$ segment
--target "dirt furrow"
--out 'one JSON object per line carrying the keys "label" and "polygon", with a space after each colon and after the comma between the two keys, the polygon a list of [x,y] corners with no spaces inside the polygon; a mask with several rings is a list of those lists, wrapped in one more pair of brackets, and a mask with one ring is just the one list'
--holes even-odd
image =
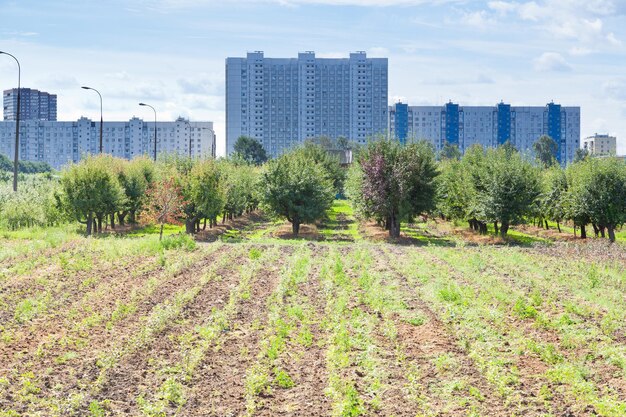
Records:
{"label": "dirt furrow", "polygon": [[323,342],[328,337],[321,325],[325,312],[325,300],[320,283],[320,260],[324,258],[328,252],[327,248],[314,245],[311,256],[314,266],[307,280],[299,285],[298,293],[301,303],[307,306],[306,326],[311,333],[311,342],[306,346],[293,346],[293,340],[287,349],[288,353],[281,358],[280,367],[292,378],[294,386],[290,388],[276,388],[264,403],[264,407],[258,410],[255,415],[267,417],[278,416],[300,416],[304,415],[319,416],[327,416],[330,412],[330,401],[324,392],[328,379],[328,372],[326,368],[326,354]]}
{"label": "dirt furrow", "polygon": [[[154,287],[145,298],[141,299],[132,313],[108,330],[103,323],[80,338],[65,337],[71,332],[65,328],[58,329],[56,342],[45,348],[45,355],[40,356],[35,353],[30,361],[25,361],[23,357],[15,354],[18,368],[12,371],[12,377],[17,378],[15,374],[18,369],[29,370],[36,375],[42,388],[39,397],[43,398],[56,396],[55,391],[60,389],[64,391],[84,393],[89,391],[100,372],[99,361],[102,355],[115,350],[132,338],[143,324],[145,319],[155,307],[160,305],[178,291],[191,285],[197,281],[204,271],[211,267],[222,252],[231,253],[230,247],[224,247],[215,254],[210,254],[192,265],[187,266],[171,276],[166,274],[158,277]],[[123,282],[127,275],[119,275],[118,278]],[[67,326],[73,325],[70,320]]]}
{"label": "dirt furrow", "polygon": [[[394,261],[389,254],[379,250],[381,261],[378,268],[394,277],[404,295],[403,299],[409,311],[415,311],[415,317],[424,319],[422,323],[415,324],[396,318],[399,344],[404,348],[404,354],[408,365],[416,374],[410,377],[418,379],[417,383],[427,396],[426,405],[442,411],[437,415],[446,416],[456,416],[467,411],[465,401],[448,401],[429,394],[442,380],[452,378],[462,382],[457,389],[451,393],[451,397],[457,400],[468,397],[478,404],[481,414],[492,416],[509,416],[510,412],[499,395],[481,374],[465,350],[461,349],[459,342],[451,331],[438,317],[426,302],[419,297],[419,288],[413,288],[414,281],[408,279],[393,267]],[[395,257],[406,257],[403,249],[390,246],[390,252]],[[414,399],[421,403],[420,394],[409,389],[407,394],[419,397]],[[395,402],[390,403],[397,406]]]}
{"label": "dirt furrow", "polygon": [[250,298],[242,303],[230,331],[226,333],[217,347],[208,351],[188,384],[188,398],[180,414],[187,417],[200,416],[213,416],[218,417],[242,415],[246,409],[245,386],[246,372],[255,360],[262,334],[260,330],[267,319],[267,299],[275,290],[280,280],[280,270],[284,261],[292,251],[291,247],[284,246],[279,249],[284,252],[284,256],[280,256],[281,260],[270,267],[259,271],[253,279]]}

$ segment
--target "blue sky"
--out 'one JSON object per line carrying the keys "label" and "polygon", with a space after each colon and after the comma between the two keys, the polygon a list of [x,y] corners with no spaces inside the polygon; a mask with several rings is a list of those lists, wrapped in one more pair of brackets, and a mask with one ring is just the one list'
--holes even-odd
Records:
{"label": "blue sky", "polygon": [[[58,93],[60,120],[74,120],[81,116],[99,118],[99,104],[95,93],[79,89],[82,84],[100,89],[104,99],[104,120],[126,120],[133,116],[151,118],[150,113],[136,104],[142,100],[156,107],[161,120],[171,120],[180,115],[197,120],[214,120],[219,142],[224,140],[224,61],[227,56],[244,56],[247,51],[262,50],[270,57],[294,57],[300,51],[312,50],[322,57],[346,57],[350,51],[366,50],[371,57],[389,57],[389,93],[391,102],[400,99],[414,105],[439,105],[451,99],[463,105],[493,105],[501,100],[516,105],[543,105],[550,101],[582,107],[582,137],[598,132],[618,135],[618,151],[626,155],[626,0],[536,0],[532,1],[412,0],[148,0],[70,1],[0,0],[0,48],[16,55],[22,63],[22,85]],[[16,86],[15,63],[9,58],[0,56],[0,90]]]}

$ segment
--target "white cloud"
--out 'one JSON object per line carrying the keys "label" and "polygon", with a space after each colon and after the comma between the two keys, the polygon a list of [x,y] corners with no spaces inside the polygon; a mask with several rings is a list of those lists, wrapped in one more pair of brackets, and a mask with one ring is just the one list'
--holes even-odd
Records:
{"label": "white cloud", "polygon": [[542,72],[562,72],[571,71],[572,68],[561,54],[554,52],[544,52],[539,58],[535,59],[534,64],[536,70]]}
{"label": "white cloud", "polygon": [[463,14],[460,20],[462,23],[468,26],[479,29],[483,29],[496,23],[496,21],[488,12],[484,11],[477,11],[473,12],[467,12]]}
{"label": "white cloud", "polygon": [[[272,3],[287,6],[294,6],[311,4],[312,5],[353,6],[368,7],[414,6],[429,4],[434,5],[456,3],[464,3],[466,0],[233,0],[229,3],[251,4],[252,3]],[[215,0],[138,0],[139,3],[158,10],[166,10],[186,8],[191,8],[210,4]]]}
{"label": "white cloud", "polygon": [[613,32],[606,31],[603,20],[608,17],[626,13],[626,3],[621,0],[554,0],[512,1],[499,0],[488,2],[488,10],[501,18],[511,15],[517,16],[520,20],[535,23],[534,29],[547,32],[560,39],[573,41],[583,44],[587,47],[596,49],[605,46],[620,46],[621,42]]}

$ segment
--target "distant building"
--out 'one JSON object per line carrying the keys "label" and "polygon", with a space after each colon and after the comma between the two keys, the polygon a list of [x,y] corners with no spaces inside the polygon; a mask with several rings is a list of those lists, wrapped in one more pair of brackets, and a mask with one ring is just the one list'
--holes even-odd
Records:
{"label": "distant building", "polygon": [[341,59],[316,58],[315,52],[300,53],[297,58],[265,58],[263,52],[247,53],[246,58],[226,58],[226,154],[231,154],[238,137],[243,135],[252,137],[260,141],[270,156],[276,156],[307,139],[324,136],[334,139],[345,137],[362,144],[372,135],[385,133],[387,129],[388,89],[388,62],[386,58],[368,58],[364,52],[351,53],[349,58]]}
{"label": "distant building", "polygon": [[509,141],[519,150],[530,150],[540,136],[547,135],[554,139],[558,146],[557,159],[562,163],[573,162],[575,151],[580,145],[580,107],[563,107],[558,104],[550,103],[542,107],[513,107],[509,104],[501,103],[494,106],[462,106],[451,102],[441,106],[409,106],[403,103],[398,103],[389,108],[389,134],[403,143],[412,140],[429,140],[438,151],[446,143],[457,145],[462,152],[474,144],[479,144],[485,147],[494,147]]}
{"label": "distant building", "polygon": [[[21,160],[46,162],[57,170],[69,162],[78,162],[85,154],[96,154],[99,150],[99,135],[100,123],[83,117],[77,121],[62,122],[50,121],[27,120],[20,122],[20,143],[19,156]],[[179,117],[175,122],[157,122],[157,154],[173,153],[195,157],[215,156],[216,139],[212,122],[193,122]],[[145,121],[135,117],[126,122],[103,122],[103,151],[114,156],[129,159],[141,155],[153,156],[154,144],[154,122]],[[0,153],[7,155],[14,155],[15,121],[2,121],[0,125]]]}
{"label": "distant building", "polygon": [[[51,94],[34,89],[26,88],[20,88],[20,120],[30,120],[53,121],[57,121],[57,95]],[[5,121],[16,120],[17,114],[17,98],[18,88],[3,91],[3,109]]]}
{"label": "distant building", "polygon": [[617,144],[616,137],[612,136],[600,134],[596,134],[586,138],[582,142],[582,148],[588,151],[590,155],[599,156],[616,156],[617,152]]}

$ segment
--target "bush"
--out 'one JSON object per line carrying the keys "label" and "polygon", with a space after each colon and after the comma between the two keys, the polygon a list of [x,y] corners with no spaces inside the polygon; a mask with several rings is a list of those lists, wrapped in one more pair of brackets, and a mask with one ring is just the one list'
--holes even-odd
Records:
{"label": "bush", "polygon": [[187,251],[193,251],[196,247],[196,243],[194,239],[189,234],[179,234],[167,236],[161,241],[161,246],[166,250],[179,249],[183,249]]}

